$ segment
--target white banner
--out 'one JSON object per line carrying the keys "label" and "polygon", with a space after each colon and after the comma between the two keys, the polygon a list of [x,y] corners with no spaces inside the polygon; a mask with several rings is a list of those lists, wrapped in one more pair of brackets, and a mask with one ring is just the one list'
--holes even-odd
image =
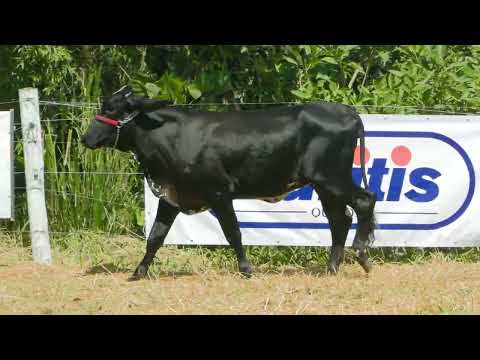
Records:
{"label": "white banner", "polygon": [[13,186],[13,111],[0,111],[0,152],[1,156],[0,167],[0,219],[10,219],[14,217],[13,204],[14,199]]}
{"label": "white banner", "polygon": [[[480,116],[361,115],[366,129],[367,175],[370,190],[377,193],[376,217],[378,225],[374,246],[423,247],[461,247],[480,246],[480,223],[477,218],[480,207],[480,197],[478,190],[480,155]],[[312,188],[308,186],[290,193],[286,199],[276,204],[272,204],[257,200],[234,200],[234,206],[241,228],[243,245],[331,246],[331,240],[328,222],[322,211],[321,203]],[[211,211],[193,215],[179,214],[166,239],[166,244],[227,245],[219,224]],[[145,183],[146,225],[147,236],[155,218],[158,201]],[[352,228],[349,232],[346,245],[350,246],[353,240],[356,224],[356,218],[354,213]],[[361,174],[359,165],[354,163],[353,174],[355,181],[359,184]]]}

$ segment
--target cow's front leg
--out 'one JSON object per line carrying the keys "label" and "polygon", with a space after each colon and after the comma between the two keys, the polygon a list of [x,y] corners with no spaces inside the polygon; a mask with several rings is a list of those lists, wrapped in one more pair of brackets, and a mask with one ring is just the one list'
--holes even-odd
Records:
{"label": "cow's front leg", "polygon": [[131,281],[138,280],[146,276],[149,266],[153,260],[158,250],[163,244],[166,236],[179,212],[179,208],[169,203],[162,198],[159,201],[156,217],[147,241],[146,252],[145,256],[138,266],[130,279]]}
{"label": "cow's front leg", "polygon": [[217,217],[227,241],[235,251],[240,272],[247,277],[250,277],[252,273],[252,268],[244,252],[241,240],[241,234],[238,222],[233,207],[232,199],[226,195],[216,194],[211,201],[212,209],[215,213]]}

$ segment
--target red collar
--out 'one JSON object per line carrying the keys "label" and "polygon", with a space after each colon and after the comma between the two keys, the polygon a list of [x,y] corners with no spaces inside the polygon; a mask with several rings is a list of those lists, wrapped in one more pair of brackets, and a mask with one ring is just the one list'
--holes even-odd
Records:
{"label": "red collar", "polygon": [[106,124],[117,127],[120,125],[120,121],[113,119],[101,115],[97,115],[96,114],[95,119]]}

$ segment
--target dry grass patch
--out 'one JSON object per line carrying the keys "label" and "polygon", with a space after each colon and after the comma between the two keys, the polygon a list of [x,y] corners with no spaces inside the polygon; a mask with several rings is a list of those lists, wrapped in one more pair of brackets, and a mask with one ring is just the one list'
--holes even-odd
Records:
{"label": "dry grass patch", "polygon": [[418,264],[391,264],[377,265],[370,275],[366,276],[357,264],[348,264],[343,266],[339,275],[335,277],[326,276],[322,271],[309,272],[298,268],[285,268],[279,273],[257,271],[253,279],[247,280],[228,270],[216,270],[205,266],[206,260],[199,255],[186,259],[188,252],[170,248],[163,249],[162,257],[169,256],[169,262],[190,263],[188,272],[184,270],[159,272],[152,279],[135,282],[126,282],[130,272],[116,265],[109,268],[103,264],[80,264],[75,260],[56,251],[54,266],[43,266],[32,263],[28,251],[21,247],[0,247],[0,314],[480,314],[480,264],[455,262],[439,255],[424,263]]}

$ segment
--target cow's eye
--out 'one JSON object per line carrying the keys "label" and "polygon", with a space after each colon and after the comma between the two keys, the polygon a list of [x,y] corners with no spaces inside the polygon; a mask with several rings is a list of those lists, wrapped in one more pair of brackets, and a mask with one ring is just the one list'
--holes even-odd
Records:
{"label": "cow's eye", "polygon": [[102,109],[102,113],[105,115],[111,115],[113,113],[113,109],[112,109],[108,107],[105,107]]}

